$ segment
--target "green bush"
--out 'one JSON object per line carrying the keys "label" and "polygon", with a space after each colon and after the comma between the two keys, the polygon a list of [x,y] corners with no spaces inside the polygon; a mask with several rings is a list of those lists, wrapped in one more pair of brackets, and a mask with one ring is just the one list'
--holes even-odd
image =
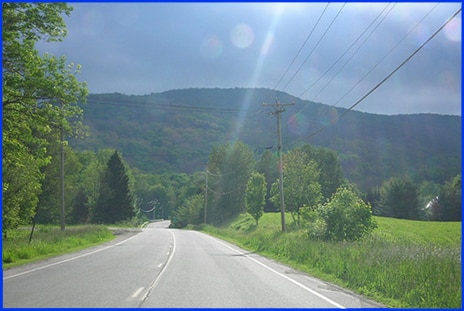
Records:
{"label": "green bush", "polygon": [[[314,228],[310,229],[309,233],[313,236],[318,236],[322,235],[323,239],[333,241],[355,241],[370,233],[376,226],[375,222],[372,218],[371,206],[367,204],[352,191],[348,188],[340,187],[329,201],[322,205],[317,210],[320,219],[316,219],[313,223]],[[321,223],[320,218],[325,224]]]}

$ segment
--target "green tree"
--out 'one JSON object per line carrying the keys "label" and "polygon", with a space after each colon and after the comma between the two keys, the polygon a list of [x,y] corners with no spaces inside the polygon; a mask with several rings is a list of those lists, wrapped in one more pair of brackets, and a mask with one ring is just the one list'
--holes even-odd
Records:
{"label": "green tree", "polygon": [[187,226],[189,224],[200,224],[203,220],[202,213],[204,205],[204,195],[198,194],[193,196],[186,200],[184,204],[174,213],[173,222],[172,226],[180,228]]}
{"label": "green tree", "polygon": [[213,149],[208,164],[209,179],[208,180],[209,193],[208,200],[208,218],[211,218],[213,223],[218,223],[226,221],[245,211],[245,207],[244,200],[246,185],[254,167],[254,155],[248,146],[242,142],[238,141],[237,142],[229,143],[222,145]]}
{"label": "green tree", "polygon": [[75,224],[85,224],[89,221],[89,217],[88,198],[87,197],[82,189],[80,189],[76,195],[70,212],[69,219],[70,223]]}
{"label": "green tree", "polygon": [[440,194],[443,187],[442,185],[428,181],[422,181],[418,186],[418,199],[419,219],[424,220],[434,220],[434,217],[436,217],[436,209],[438,206],[438,202],[437,198]]}
{"label": "green tree", "polygon": [[266,190],[266,183],[264,175],[256,172],[251,174],[251,176],[247,184],[245,196],[245,204],[248,212],[255,220],[257,226],[259,220],[262,215],[265,202]]}
{"label": "green tree", "polygon": [[130,180],[128,170],[119,153],[115,151],[109,160],[101,181],[99,194],[94,215],[94,222],[101,223],[113,223],[129,219],[135,215],[134,205],[134,195],[133,190],[130,185]]}
{"label": "green tree", "polygon": [[385,216],[389,217],[415,220],[419,219],[418,199],[417,190],[417,185],[412,182],[409,178],[403,177],[393,177],[383,184],[380,190],[380,204],[381,216]]}
{"label": "green tree", "polygon": [[[292,217],[296,224],[300,225],[301,209],[303,206],[312,207],[316,207],[320,202],[322,198],[321,189],[319,182],[319,171],[316,162],[312,160],[309,162],[307,155],[300,150],[292,150],[285,155],[283,163],[284,175],[284,195],[286,211],[291,212]],[[274,192],[272,202],[280,202],[280,192]],[[278,190],[277,185],[272,189]]]}
{"label": "green tree", "polygon": [[340,187],[329,201],[324,204],[316,210],[325,223],[323,237],[327,240],[336,241],[351,240],[357,240],[370,233],[376,226],[376,224],[372,218],[372,213],[370,205],[367,204],[352,191],[348,188]]}
{"label": "green tree", "polygon": [[461,221],[462,213],[462,178],[461,173],[451,180],[446,182],[439,196],[439,200],[440,208],[438,214],[436,218],[439,220],[452,221]]}
{"label": "green tree", "polygon": [[278,173],[277,169],[278,163],[278,157],[270,151],[266,150],[261,157],[261,159],[257,162],[256,167],[257,172],[264,174],[267,188],[266,195],[266,200],[265,204],[264,211],[269,212],[277,210],[270,200],[271,196],[270,194],[272,185],[278,177]]}
{"label": "green tree", "polygon": [[[51,160],[49,164],[41,169],[44,174],[44,178],[42,182],[42,191],[39,196],[39,200],[36,211],[35,219],[36,223],[49,224],[60,224],[61,188],[61,168],[60,163],[61,143],[59,140],[59,135],[55,135],[55,140],[51,139],[47,150]],[[82,166],[77,156],[69,146],[65,146],[64,149],[65,168],[64,172],[65,216],[71,211],[71,208],[74,204],[74,200],[79,190],[79,183],[80,173]]]}
{"label": "green tree", "polygon": [[314,160],[320,173],[319,174],[318,181],[321,187],[321,193],[323,199],[329,199],[344,182],[343,172],[340,161],[339,161],[337,152],[328,148],[318,147],[317,148],[307,144],[298,149],[306,153],[308,160]]}
{"label": "green tree", "polygon": [[40,56],[34,45],[40,40],[50,41],[62,41],[67,31],[61,14],[69,15],[72,9],[64,3],[2,3],[2,36],[3,40],[2,59],[2,122],[2,168],[3,172],[2,187],[2,210],[3,232],[20,224],[30,222],[35,213],[44,175],[41,169],[51,161],[47,153],[48,142],[46,138],[49,132],[63,130],[67,133],[77,134],[81,128],[79,120],[83,111],[77,106],[77,102],[84,102],[87,92],[86,84],[78,82],[75,76],[80,68],[72,64],[67,65],[65,57],[57,58],[48,54]]}

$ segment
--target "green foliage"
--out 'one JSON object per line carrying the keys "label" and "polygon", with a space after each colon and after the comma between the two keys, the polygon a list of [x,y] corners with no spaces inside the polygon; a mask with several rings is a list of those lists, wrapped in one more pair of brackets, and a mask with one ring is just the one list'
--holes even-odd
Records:
{"label": "green foliage", "polygon": [[[317,209],[318,214],[323,220],[325,224],[323,227],[324,231],[323,237],[327,240],[334,241],[355,241],[371,233],[376,226],[375,222],[373,221],[371,207],[367,204],[350,190],[343,187],[337,190],[330,200]],[[322,224],[316,222],[315,226],[321,226]]]}
{"label": "green foliage", "polygon": [[313,160],[316,162],[319,173],[318,182],[321,188],[322,199],[329,199],[343,183],[344,181],[342,168],[336,151],[327,148],[319,147],[314,147],[308,144],[306,144],[298,149],[305,153],[308,160]]}
{"label": "green foliage", "polygon": [[61,231],[59,227],[43,226],[36,227],[33,240],[29,244],[29,238],[30,230],[12,230],[8,239],[2,239],[3,269],[50,257],[55,256],[82,249],[108,241],[115,237],[105,226],[87,225],[85,226],[68,226],[67,231]]}
{"label": "green foliage", "polygon": [[[298,225],[300,221],[301,207],[304,206],[315,207],[322,200],[321,188],[319,181],[320,172],[315,161],[309,160],[306,154],[299,150],[292,150],[285,155],[283,164],[284,174],[284,189],[285,209],[290,212],[294,220]],[[272,200],[274,203],[280,202],[280,192],[277,191],[277,185],[271,188]]]}
{"label": "green foliage", "polygon": [[278,165],[278,156],[274,154],[270,151],[266,150],[262,155],[260,160],[256,163],[256,172],[264,174],[266,182],[266,200],[264,210],[266,212],[276,211],[276,207],[277,205],[273,205],[270,199],[271,197],[270,192],[271,194],[271,189],[272,185],[277,178],[278,180],[278,173],[277,169]]}
{"label": "green foliage", "polygon": [[248,146],[239,140],[235,142],[224,144],[217,147],[212,150],[208,164],[208,194],[208,222],[217,223],[225,222],[245,211],[245,191],[247,183],[254,167],[254,157],[252,152]]}
{"label": "green foliage", "polygon": [[460,221],[462,216],[462,178],[461,173],[446,183],[440,193],[439,198],[439,202],[440,208],[437,215],[436,219],[440,220],[453,221]]}
{"label": "green foliage", "polygon": [[266,190],[266,184],[264,175],[256,172],[251,174],[251,176],[247,184],[245,196],[245,204],[248,212],[255,220],[257,225],[263,213],[264,206],[265,202]]}
{"label": "green foliage", "polygon": [[[265,174],[269,189],[277,177],[277,155],[264,148],[276,140],[275,121],[266,114],[250,113],[241,116],[237,113],[223,113],[222,109],[240,109],[243,103],[248,102],[252,111],[266,97],[278,98],[282,102],[296,102],[296,106],[288,106],[283,118],[299,113],[308,120],[308,133],[316,131],[323,125],[330,125],[310,139],[313,153],[309,158],[319,163],[316,150],[321,147],[331,150],[336,156],[327,156],[325,163],[335,162],[324,169],[319,165],[321,172],[319,181],[324,199],[329,198],[339,185],[326,183],[321,179],[340,180],[336,162],[340,163],[344,177],[364,192],[374,186],[379,186],[393,176],[407,175],[416,182],[426,180],[440,184],[461,172],[461,117],[430,114],[394,116],[375,115],[352,111],[343,117],[343,122],[327,123],[333,117],[343,112],[343,108],[337,108],[296,98],[286,93],[257,88],[232,89],[193,89],[177,90],[141,96],[117,94],[91,94],[88,99],[88,104],[84,107],[86,119],[85,124],[91,127],[92,136],[85,139],[71,142],[74,148],[96,150],[103,148],[113,148],[121,151],[131,166],[146,173],[161,174],[168,171],[188,174],[203,170],[213,146],[217,146],[231,139],[231,133],[236,133],[237,138],[253,148],[256,158],[265,160],[267,168],[257,167],[257,171]],[[283,127],[284,146],[294,145],[297,138],[287,127]],[[178,105],[194,107],[188,110],[178,109]],[[276,211],[269,203],[265,211]],[[236,131],[239,124],[242,131]]]}
{"label": "green foliage", "polygon": [[437,212],[435,208],[438,202],[437,198],[441,191],[442,185],[428,181],[424,181],[417,185],[419,186],[417,191],[418,195],[419,220],[436,220],[435,216],[436,216]]}
{"label": "green foliage", "polygon": [[130,185],[128,170],[119,153],[115,151],[107,163],[107,167],[103,174],[100,186],[99,195],[93,217],[93,222],[100,223],[113,223],[131,218],[135,215],[134,206],[134,195]]}
{"label": "green foliage", "polygon": [[67,64],[65,57],[57,58],[48,54],[41,56],[35,48],[36,42],[40,40],[51,41],[61,41],[66,33],[62,14],[69,15],[72,9],[63,3],[2,3],[2,34],[3,38],[2,61],[2,77],[3,81],[2,98],[2,115],[3,119],[2,136],[2,161],[3,177],[2,184],[3,198],[2,207],[3,233],[21,224],[30,222],[35,213],[44,175],[41,170],[50,162],[50,157],[47,153],[49,133],[62,129],[70,134],[77,134],[82,130],[79,119],[82,115],[82,110],[76,103],[85,101],[87,90],[85,83],[78,82],[75,76],[79,71],[79,66]]}
{"label": "green foliage", "polygon": [[180,208],[176,210],[173,217],[172,226],[178,228],[183,228],[189,224],[196,225],[202,223],[203,219],[204,203],[204,196],[199,194],[193,196],[186,201]]}
{"label": "green foliage", "polygon": [[417,185],[412,182],[409,178],[403,177],[394,177],[385,182],[380,189],[380,216],[383,216],[406,219],[418,219],[419,217],[418,199],[417,190]]}
{"label": "green foliage", "polygon": [[[36,209],[35,222],[43,224],[56,224],[60,223],[61,192],[61,169],[60,165],[61,147],[61,143],[59,140],[59,135],[55,135],[55,139],[49,139],[48,153],[51,159],[50,163],[46,166],[42,168],[45,177],[42,183],[42,192],[39,196],[39,201]],[[70,147],[66,145],[64,147],[64,183],[65,213],[68,214],[72,211],[68,210],[74,203],[75,198],[79,190],[79,180],[82,167],[78,157]]]}

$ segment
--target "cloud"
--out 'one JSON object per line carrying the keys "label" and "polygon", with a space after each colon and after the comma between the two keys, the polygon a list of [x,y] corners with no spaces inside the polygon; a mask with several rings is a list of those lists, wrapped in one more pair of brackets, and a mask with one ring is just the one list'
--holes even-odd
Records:
{"label": "cloud", "polygon": [[[239,87],[258,86],[283,90],[293,95],[327,104],[348,107],[378,83],[416,49],[460,7],[460,3],[346,3],[289,3],[285,4],[273,3],[73,3],[74,10],[70,17],[65,18],[69,35],[63,42],[54,44],[39,44],[39,50],[66,56],[68,60],[82,65],[82,73],[79,78],[87,81],[91,93],[118,92],[129,94],[146,94],[174,89],[196,87]],[[447,29],[438,35],[386,83],[357,108],[363,111],[389,114],[426,112],[460,114],[461,84],[461,52],[460,31],[461,21],[460,16]],[[358,84],[347,96],[342,96],[356,84]],[[412,31],[404,40],[399,40]]]}

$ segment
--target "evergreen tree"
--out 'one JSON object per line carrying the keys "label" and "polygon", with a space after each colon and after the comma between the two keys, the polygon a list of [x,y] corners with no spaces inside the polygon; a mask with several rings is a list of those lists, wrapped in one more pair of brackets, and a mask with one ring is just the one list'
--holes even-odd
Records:
{"label": "evergreen tree", "polygon": [[101,223],[113,223],[131,218],[135,215],[134,210],[134,198],[133,191],[130,186],[128,170],[125,165],[119,153],[115,151],[107,163],[107,167],[103,174],[100,186],[100,190],[94,214],[94,222]]}

